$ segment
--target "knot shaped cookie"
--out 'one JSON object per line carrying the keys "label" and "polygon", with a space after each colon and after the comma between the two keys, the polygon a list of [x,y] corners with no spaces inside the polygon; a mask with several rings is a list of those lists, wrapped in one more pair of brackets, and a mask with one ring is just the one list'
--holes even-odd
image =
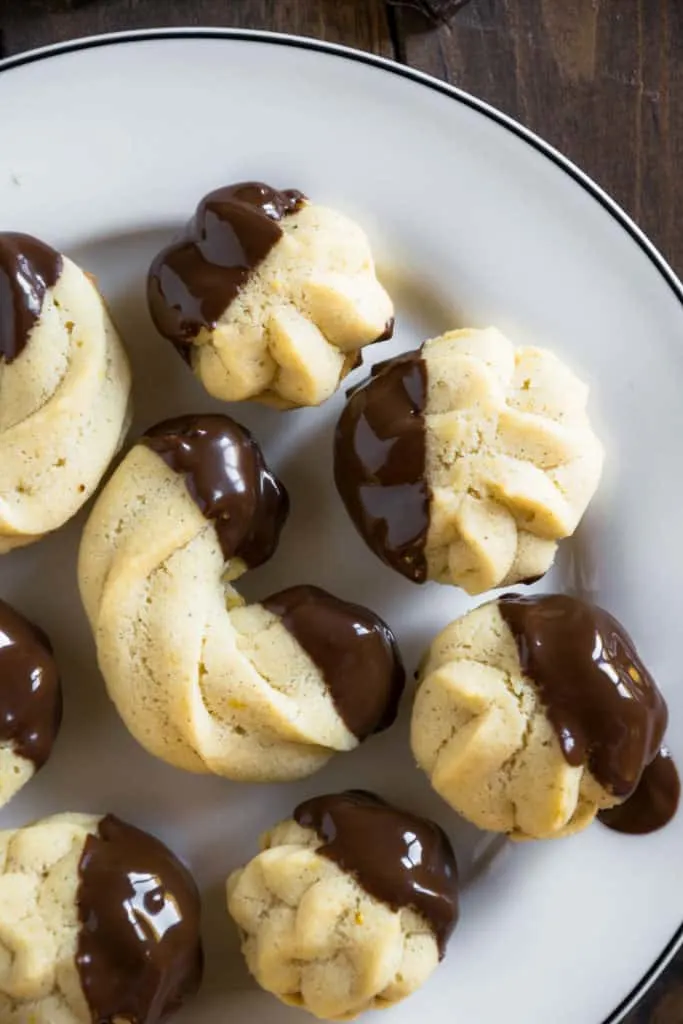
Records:
{"label": "knot shaped cookie", "polygon": [[0,554],[32,542],[66,523],[93,494],[121,442],[129,421],[130,373],[125,351],[94,284],[73,262],[30,235],[0,232]]}
{"label": "knot shaped cookie", "polygon": [[660,749],[667,722],[666,703],[623,627],[605,611],[572,597],[556,595],[522,598],[512,594],[482,606],[449,625],[431,644],[420,674],[412,719],[411,742],[414,755],[435,789],[453,808],[481,828],[511,834],[516,838],[550,838],[578,832],[592,822],[598,812],[619,804],[624,815],[632,800],[657,804],[649,810],[651,827],[660,827],[667,819],[671,778],[656,792],[663,762]]}
{"label": "knot shaped cookie", "polygon": [[228,908],[241,933],[243,950],[249,969],[261,986],[284,1002],[302,1008],[324,1020],[349,1020],[370,1009],[390,1007],[421,987],[436,967],[458,918],[457,866],[450,842],[438,826],[418,816],[398,810],[370,793],[353,792],[313,798],[297,808],[292,819],[280,824],[262,839],[262,852],[228,880]]}
{"label": "knot shaped cookie", "polygon": [[151,753],[187,770],[214,772],[237,780],[272,781],[299,778],[319,769],[335,751],[346,751],[394,721],[405,677],[393,635],[381,620],[366,609],[342,601],[315,587],[295,587],[248,607],[228,582],[267,560],[274,551],[288,511],[287,492],[269,470],[251,434],[226,416],[210,415],[173,419],[155,427],[133,447],[101,494],[84,532],[79,559],[80,591],[95,635],[99,663],[111,696],[130,731]]}
{"label": "knot shaped cookie", "polygon": [[0,729],[0,807],[7,803],[49,759],[62,721],[62,690],[51,644],[45,633],[5,602],[0,600]]}
{"label": "knot shaped cookie", "polygon": [[63,814],[14,831],[0,832],[0,1020],[7,1024],[90,1024],[94,1021],[158,1024],[198,990],[202,971],[202,952],[199,931],[199,895],[190,873],[164,845],[151,836],[111,816],[101,818],[79,814]]}
{"label": "knot shaped cookie", "polygon": [[432,580],[456,584],[473,595],[508,583],[535,580],[551,566],[558,541],[573,534],[600,480],[603,451],[591,429],[586,412],[588,389],[552,353],[537,348],[517,348],[496,329],[455,331],[426,342],[421,349],[376,366],[368,383],[353,392],[338,424],[335,448],[335,481],[352,520],[371,549],[390,566],[416,583]]}
{"label": "knot shaped cookie", "polygon": [[297,190],[279,191],[261,183],[247,182],[222,188],[204,197],[182,237],[155,257],[148,276],[149,309],[160,333],[172,341],[211,394],[226,401],[253,399],[283,408],[319,405],[334,393],[343,377],[360,361],[360,349],[367,344],[390,337],[393,329],[393,304],[377,280],[370,245],[363,231],[343,214],[312,204]]}

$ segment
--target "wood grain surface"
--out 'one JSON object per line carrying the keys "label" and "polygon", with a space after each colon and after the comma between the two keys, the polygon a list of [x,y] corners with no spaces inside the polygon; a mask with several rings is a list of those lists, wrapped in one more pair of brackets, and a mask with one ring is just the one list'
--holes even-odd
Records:
{"label": "wood grain surface", "polygon": [[[474,93],[522,121],[578,163],[623,205],[665,254],[677,272],[683,276],[683,173],[683,0],[465,0],[448,24],[432,24],[408,2],[395,5],[384,0],[0,0],[0,55],[8,55],[53,42],[96,33],[155,26],[214,25],[264,29],[308,35],[391,56]],[[627,1020],[628,1024],[683,1024],[683,958],[681,954]],[[552,1021],[531,1021],[527,1024],[548,1024]]]}

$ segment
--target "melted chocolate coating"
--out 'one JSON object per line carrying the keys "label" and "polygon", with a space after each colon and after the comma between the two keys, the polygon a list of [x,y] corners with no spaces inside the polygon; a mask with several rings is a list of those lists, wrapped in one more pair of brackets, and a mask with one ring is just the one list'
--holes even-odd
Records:
{"label": "melted chocolate coating", "polygon": [[426,432],[424,414],[427,398],[427,366],[420,352],[416,351],[376,365],[369,380],[353,391],[341,416],[336,430],[334,471],[336,486],[355,526],[368,545],[383,561],[413,582],[422,583],[428,578],[425,545],[429,528],[431,491],[426,476]]}
{"label": "melted chocolate coating", "polygon": [[389,727],[395,721],[405,682],[405,673],[395,638],[386,624],[367,608],[342,601],[316,586],[297,586],[272,596],[261,603],[279,618],[321,671],[338,712],[349,730],[360,740]]}
{"label": "melted chocolate coating", "polygon": [[184,476],[188,491],[206,518],[213,521],[226,562],[235,556],[242,558],[251,569],[269,560],[274,552],[289,511],[289,498],[284,486],[268,468],[258,445],[248,430],[225,415],[182,416],[165,421],[150,429],[140,441],[162,458],[171,469]]}
{"label": "melted chocolate coating", "polygon": [[43,766],[50,756],[62,719],[62,692],[57,668],[49,639],[43,631],[26,619],[4,601],[0,601],[0,742],[9,742],[17,755],[33,762],[37,770]]}
{"label": "melted chocolate coating", "polygon": [[195,994],[202,979],[203,957],[199,932],[200,900],[194,880],[182,863],[160,841],[110,815],[101,820],[97,834],[87,838],[79,865],[79,885],[77,899],[80,927],[77,944],[76,963],[85,996],[95,1024],[110,1024],[119,1017],[134,1024],[156,1024],[181,1006],[186,998]]}
{"label": "melted chocolate coating", "polygon": [[393,807],[373,794],[362,791],[349,791],[345,793],[314,798],[295,808],[294,817],[297,823],[316,832],[324,844],[318,851],[354,877],[370,895],[396,910],[411,908],[421,914],[433,929],[442,958],[448,940],[458,920],[458,876],[456,860],[449,840],[439,826],[428,820]]}
{"label": "melted chocolate coating", "polygon": [[47,290],[56,284],[63,267],[62,256],[44,243],[29,235],[17,233],[0,233],[0,358],[11,364],[25,348],[31,331],[40,316]]}
{"label": "melted chocolate coating", "polygon": [[215,190],[202,200],[182,237],[159,254],[152,263],[148,278],[148,301],[152,317],[160,333],[174,343],[183,357],[189,359],[192,341],[203,329],[212,330],[254,271],[284,234],[280,225],[283,218],[300,210],[306,201],[302,193],[296,190],[278,191],[262,183],[246,182]]}
{"label": "melted chocolate coating", "polygon": [[604,610],[572,597],[560,595],[521,598],[516,595],[506,595],[499,600],[498,607],[516,642],[523,672],[536,684],[567,763],[574,766],[587,764],[597,781],[615,797],[626,798],[634,792],[645,768],[657,757],[669,717],[666,704],[655,682],[638,656],[632,641],[621,625]]}
{"label": "melted chocolate coating", "polygon": [[655,758],[645,769],[634,793],[622,804],[610,809],[601,811],[598,816],[600,821],[612,830],[628,834],[646,834],[659,830],[670,822],[676,814],[680,799],[680,779],[671,755],[666,748],[661,748]]}

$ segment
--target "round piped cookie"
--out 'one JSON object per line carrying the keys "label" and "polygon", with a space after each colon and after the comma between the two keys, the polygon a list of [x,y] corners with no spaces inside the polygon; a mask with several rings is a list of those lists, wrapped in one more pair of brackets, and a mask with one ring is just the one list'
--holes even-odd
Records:
{"label": "round piped cookie", "polygon": [[67,258],[41,241],[25,234],[0,233],[0,554],[32,542],[65,524],[93,494],[121,443],[130,417],[131,375],[123,346],[92,279]]}
{"label": "round piped cookie", "polygon": [[58,671],[49,639],[44,632],[5,602],[0,599],[0,807],[4,806],[48,761],[62,721],[62,693]]}
{"label": "round piped cookie", "polygon": [[623,627],[604,610],[570,596],[550,595],[528,598],[510,595],[480,607],[448,626],[432,643],[420,674],[412,718],[411,745],[419,766],[428,774],[433,787],[453,808],[480,828],[510,834],[517,838],[553,838],[581,831],[599,814],[610,827],[625,832],[648,832],[664,826],[675,813],[679,795],[678,772],[662,744],[668,718],[666,703]]}
{"label": "round piped cookie", "polygon": [[439,963],[458,918],[458,878],[455,857],[446,835],[432,822],[396,808],[368,792],[354,791],[317,797],[297,807],[292,818],[280,824],[262,838],[262,852],[228,879],[228,908],[239,929],[247,965],[259,984],[287,1004],[299,1006],[323,1020],[351,1020],[366,1010],[386,1008],[404,999],[425,983]]}
{"label": "round piped cookie", "polygon": [[80,591],[95,635],[99,662],[110,694],[131,732],[149,751],[179,767],[252,782],[295,779],[315,772],[336,752],[347,751],[393,722],[404,685],[404,672],[394,637],[384,622],[368,610],[310,586],[297,586],[248,606],[228,582],[266,561],[275,551],[288,511],[287,492],[265,464],[261,451],[248,431],[226,416],[186,416],[157,425],[133,447],[101,494],[84,532],[79,559]]}
{"label": "round piped cookie", "polygon": [[66,813],[14,831],[0,832],[0,1019],[7,1024],[83,1024],[132,1021],[136,1024],[160,1024],[198,990],[202,972],[202,950],[199,931],[200,908],[198,891],[188,870],[160,841],[112,816],[100,817]]}
{"label": "round piped cookie", "polygon": [[353,523],[373,551],[386,563],[413,582],[435,581],[456,584],[473,595],[507,584],[538,579],[551,567],[559,540],[572,535],[599,483],[604,455],[586,415],[588,388],[548,350],[514,346],[501,332],[493,329],[454,331],[426,342],[420,349],[376,366],[366,384],[353,392],[339,420],[335,445],[335,480]]}
{"label": "round piped cookie", "polygon": [[363,346],[391,337],[393,326],[393,303],[377,279],[369,241],[359,226],[340,213],[312,203],[298,190],[278,191],[263,183],[247,182],[222,188],[204,197],[182,237],[155,257],[148,276],[149,309],[159,331],[174,344],[212,395],[227,401],[254,399],[283,408],[319,405],[334,393],[343,377],[360,361]]}

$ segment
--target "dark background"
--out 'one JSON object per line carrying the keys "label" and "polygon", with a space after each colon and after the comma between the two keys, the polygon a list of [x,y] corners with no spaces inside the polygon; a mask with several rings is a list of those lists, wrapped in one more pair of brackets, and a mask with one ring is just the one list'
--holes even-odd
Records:
{"label": "dark background", "polygon": [[[273,30],[311,36],[368,50],[402,61],[466,89],[522,121],[579,164],[634,217],[679,273],[683,275],[683,233],[677,228],[683,214],[683,0],[465,0],[450,20],[437,25],[415,9],[423,0],[395,5],[384,0],[0,0],[0,57],[50,43],[96,33],[157,26],[214,25]],[[683,958],[681,954],[638,1009],[628,1017],[628,1024],[683,1024]],[[430,0],[436,6],[446,7],[450,0]],[[605,955],[619,956],[619,949],[605,950]]]}

